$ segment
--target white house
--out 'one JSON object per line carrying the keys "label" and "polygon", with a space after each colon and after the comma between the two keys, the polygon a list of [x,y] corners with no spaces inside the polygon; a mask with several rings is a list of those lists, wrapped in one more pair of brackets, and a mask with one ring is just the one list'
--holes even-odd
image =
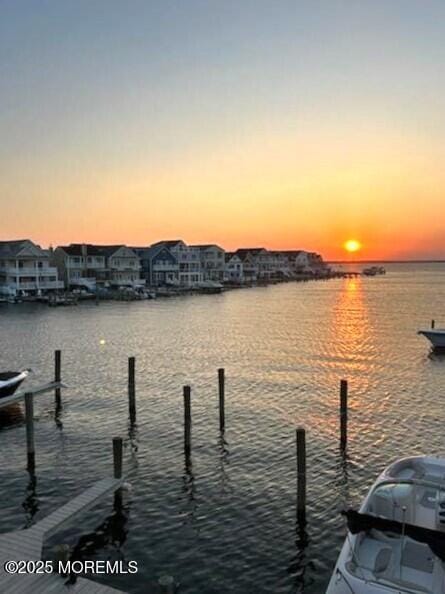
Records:
{"label": "white house", "polygon": [[179,267],[178,276],[179,285],[185,287],[192,287],[200,284],[203,280],[203,278],[199,248],[192,246],[188,246],[181,240],[170,240],[168,241],[161,241],[152,245],[152,247],[164,246],[167,247],[176,259]]}
{"label": "white house", "polygon": [[286,253],[281,251],[268,251],[269,267],[270,277],[277,279],[283,279],[291,277],[292,273],[291,268],[288,257]]}
{"label": "white house", "polygon": [[293,250],[284,252],[287,255],[290,267],[293,274],[304,273],[310,273],[321,272],[328,269],[322,258],[319,254],[302,250]]}
{"label": "white house", "polygon": [[224,279],[225,267],[225,250],[214,244],[208,245],[199,245],[189,246],[199,250],[201,269],[204,281],[212,281],[221,283]]}
{"label": "white house", "polygon": [[4,295],[16,296],[25,295],[39,295],[59,290],[64,288],[64,283],[59,281],[57,268],[50,265],[49,252],[29,240],[15,240],[13,241],[0,241],[0,293]]}

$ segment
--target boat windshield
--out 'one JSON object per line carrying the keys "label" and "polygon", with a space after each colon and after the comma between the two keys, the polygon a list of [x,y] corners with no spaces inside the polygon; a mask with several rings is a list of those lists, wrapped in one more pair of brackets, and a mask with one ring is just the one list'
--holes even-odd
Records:
{"label": "boat windshield", "polygon": [[347,567],[355,576],[368,581],[377,582],[393,587],[402,592],[439,594],[445,592],[445,486],[433,482],[423,481],[385,481],[375,487],[361,513],[355,512],[346,512],[349,529],[356,536],[351,544],[351,557]]}

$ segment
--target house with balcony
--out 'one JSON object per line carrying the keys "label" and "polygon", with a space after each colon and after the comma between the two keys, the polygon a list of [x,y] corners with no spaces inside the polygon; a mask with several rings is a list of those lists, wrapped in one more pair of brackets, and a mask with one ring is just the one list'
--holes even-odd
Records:
{"label": "house with balcony", "polygon": [[67,288],[84,288],[90,291],[94,291],[98,288],[118,287],[139,287],[142,283],[140,273],[141,268],[138,256],[134,251],[123,245],[104,246],[88,244],[72,244],[57,247],[52,256],[61,276],[64,278]]}
{"label": "house with balcony", "polygon": [[237,284],[242,284],[244,281],[243,266],[243,262],[237,254],[233,252],[225,252],[225,263],[224,282],[228,283]]}
{"label": "house with balcony", "polygon": [[64,281],[67,288],[72,289],[85,289],[89,291],[95,291],[97,286],[106,282],[106,264],[105,255],[99,251],[98,247],[90,244],[70,244],[70,245],[57,247],[53,253],[52,259],[59,271],[59,275]]}
{"label": "house with balcony", "polygon": [[156,245],[149,247],[133,247],[132,250],[136,253],[139,258],[141,266],[141,277],[144,279],[146,284],[152,287],[175,286],[179,284],[179,264],[176,257],[166,245]]}
{"label": "house with balcony", "polygon": [[268,252],[263,248],[240,248],[235,253],[243,261],[243,270],[244,282],[247,284],[251,284],[264,279],[269,278],[269,263]]}
{"label": "house with balcony", "polygon": [[151,247],[166,247],[173,254],[177,261],[178,265],[178,279],[179,285],[185,288],[189,288],[194,287],[202,283],[203,279],[203,275],[201,266],[200,251],[197,247],[186,245],[184,241],[180,240],[169,240],[155,243]]}
{"label": "house with balcony", "polygon": [[225,268],[225,250],[217,245],[213,244],[208,244],[206,245],[195,245],[189,247],[196,248],[199,252],[202,273],[203,277],[203,281],[210,281],[220,283],[224,282]]}
{"label": "house with balcony", "polygon": [[26,239],[24,240],[0,241],[0,294],[13,297],[20,296],[38,296],[64,289],[64,282],[59,280],[57,267],[50,265],[50,253],[31,241]]}
{"label": "house with balcony", "polygon": [[292,273],[290,264],[289,259],[285,251],[268,251],[269,261],[270,278],[276,280],[283,280],[288,279],[292,277]]}
{"label": "house with balcony", "polygon": [[141,277],[141,265],[138,255],[130,248],[124,245],[111,245],[109,246],[96,246],[101,254],[105,256],[106,274],[107,283],[112,287],[117,288],[123,287],[134,288],[143,286],[145,284]]}

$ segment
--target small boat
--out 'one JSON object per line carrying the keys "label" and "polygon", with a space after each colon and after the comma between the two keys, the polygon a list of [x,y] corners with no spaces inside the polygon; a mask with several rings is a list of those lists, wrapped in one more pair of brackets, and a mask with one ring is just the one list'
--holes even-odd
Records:
{"label": "small boat", "polygon": [[77,305],[78,301],[77,300],[77,296],[75,295],[65,294],[67,295],[51,295],[47,301],[48,305],[52,307]]}
{"label": "small boat", "polygon": [[17,372],[12,371],[0,372],[0,398],[12,395],[17,389],[24,380],[29,376],[30,370],[26,370]]}
{"label": "small boat", "polygon": [[422,330],[418,331],[418,335],[422,335],[429,340],[432,344],[434,349],[445,349],[445,329],[430,329],[426,330]]}
{"label": "small boat", "polygon": [[363,269],[363,274],[366,276],[373,276],[386,274],[386,271],[384,267],[378,266],[371,266],[373,267]]}
{"label": "small boat", "polygon": [[359,511],[351,510],[343,512],[347,520],[348,533],[329,584],[326,594],[421,594],[443,594],[445,590],[445,458],[418,456],[398,460],[386,469],[372,486]]}
{"label": "small boat", "polygon": [[223,289],[223,285],[218,282],[209,280],[207,281],[203,281],[195,285],[196,292],[207,294],[216,294],[221,293]]}

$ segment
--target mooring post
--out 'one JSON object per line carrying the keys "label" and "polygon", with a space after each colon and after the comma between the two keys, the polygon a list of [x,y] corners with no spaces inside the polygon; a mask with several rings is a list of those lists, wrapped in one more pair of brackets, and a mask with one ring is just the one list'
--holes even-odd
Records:
{"label": "mooring post", "polygon": [[176,589],[176,585],[173,577],[168,575],[164,575],[160,577],[158,581],[159,589],[160,594],[175,594]]}
{"label": "mooring post", "polygon": [[122,468],[123,446],[123,441],[121,437],[113,437],[113,460],[114,474],[114,478],[118,479],[122,478]]}
{"label": "mooring post", "polygon": [[[56,349],[55,354],[55,382],[60,384],[61,380],[61,351]],[[56,407],[59,408],[61,407],[61,390],[58,386],[55,390],[55,399]]]}
{"label": "mooring post", "polygon": [[28,470],[33,471],[35,467],[35,457],[34,434],[34,428],[33,419],[34,415],[33,398],[33,393],[26,393],[25,398],[26,429],[27,451],[27,464]]}
{"label": "mooring post", "polygon": [[434,329],[435,327],[435,322],[434,318],[431,322],[431,329]]}
{"label": "mooring post", "polygon": [[183,386],[184,406],[184,449],[187,459],[191,453],[191,390],[190,386]]}
{"label": "mooring post", "polygon": [[135,378],[135,357],[129,357],[128,362],[128,385],[129,407],[129,411],[130,419],[131,423],[134,423],[136,419],[136,401]]}
{"label": "mooring post", "polygon": [[347,432],[348,410],[348,384],[347,380],[341,380],[340,385],[340,438],[341,448],[344,449],[346,448],[347,440]]}
{"label": "mooring post", "polygon": [[218,371],[219,398],[219,419],[220,431],[223,432],[225,428],[225,372],[224,368],[220,368]]}
{"label": "mooring post", "polygon": [[296,430],[296,442],[297,464],[297,514],[300,519],[305,519],[306,509],[306,448],[305,429],[299,426]]}

